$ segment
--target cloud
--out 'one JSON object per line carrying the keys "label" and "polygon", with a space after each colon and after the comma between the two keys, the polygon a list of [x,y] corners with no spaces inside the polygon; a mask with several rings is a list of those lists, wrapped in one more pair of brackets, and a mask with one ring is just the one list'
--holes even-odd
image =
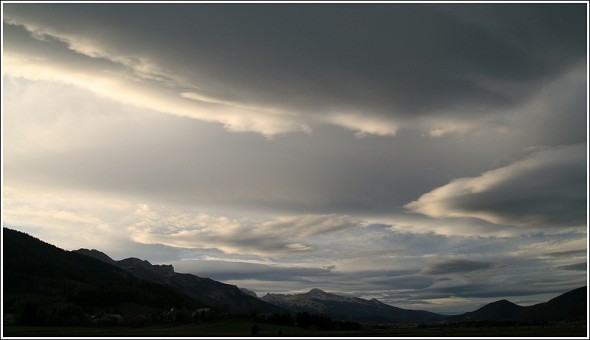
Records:
{"label": "cloud", "polygon": [[[424,129],[434,136],[480,128],[489,124],[490,117],[524,102],[558,74],[585,61],[585,18],[582,4],[529,4],[515,7],[496,4],[492,7],[441,5],[374,4],[365,6],[344,6],[292,4],[282,6],[206,4],[180,4],[155,6],[95,4],[90,5],[8,4],[4,9],[5,72],[12,76],[68,82],[119,101],[177,115],[223,124],[229,131],[253,131],[268,136],[294,131],[308,131],[324,124],[334,124],[357,132],[358,136],[372,134],[384,136],[394,135],[400,127]],[[481,12],[495,12],[492,20]],[[460,128],[452,122],[464,122]],[[351,28],[350,21],[359,23]]]}
{"label": "cloud", "polygon": [[494,263],[481,261],[475,261],[459,259],[450,259],[448,260],[436,261],[432,263],[426,268],[422,271],[426,274],[440,274],[463,273],[467,273],[480,270],[485,270],[493,268],[496,266]]}
{"label": "cloud", "polygon": [[587,271],[588,267],[588,266],[587,262],[581,262],[579,263],[571,264],[569,265],[565,265],[558,267],[560,269],[578,271]]}
{"label": "cloud", "polygon": [[391,287],[398,290],[407,289],[425,289],[431,286],[435,282],[435,278],[425,275],[415,275],[385,277],[371,278],[366,281],[372,284],[378,284],[384,286],[381,288],[386,288]]}
{"label": "cloud", "polygon": [[584,255],[588,253],[587,249],[579,249],[577,250],[559,251],[555,252],[545,253],[544,255],[555,257],[568,257],[575,256]]}
{"label": "cloud", "polygon": [[191,260],[187,259],[171,263],[174,267],[176,272],[187,273],[191,273],[199,276],[208,277],[221,281],[236,280],[246,280],[250,279],[260,281],[294,281],[307,282],[312,278],[317,279],[323,276],[335,276],[331,269],[307,267],[290,267],[247,262],[239,262],[220,260]]}
{"label": "cloud", "polygon": [[286,232],[286,235],[295,235],[303,237],[313,236],[359,226],[361,225],[361,221],[348,216],[330,215],[306,215],[304,216],[291,216],[279,217],[275,219],[261,223],[259,229],[263,233]]}
{"label": "cloud", "polygon": [[450,296],[454,297],[473,298],[488,298],[492,299],[499,296],[509,297],[533,295],[548,292],[557,292],[561,293],[561,291],[554,289],[533,289],[516,285],[507,287],[493,287],[492,285],[482,284],[465,284],[467,285],[462,285],[432,289],[431,293],[426,293],[425,297],[432,299],[433,298],[445,298]]}
{"label": "cloud", "polygon": [[479,177],[463,178],[457,179],[422,196],[417,200],[406,205],[407,209],[432,217],[468,217],[480,219],[495,224],[514,225],[524,227],[570,227],[585,224],[587,202],[585,190],[586,184],[586,145],[571,145],[560,147],[543,149],[509,165],[483,173]]}
{"label": "cloud", "polygon": [[135,212],[140,221],[130,228],[131,239],[137,242],[147,244],[161,244],[181,248],[215,248],[229,254],[255,254],[259,255],[300,253],[312,250],[312,246],[304,243],[306,238],[339,230],[361,226],[359,221],[347,216],[327,215],[280,216],[269,220],[260,220],[244,218],[235,219],[222,216],[213,216],[202,213],[197,214],[185,213],[170,214],[143,204]]}
{"label": "cloud", "polygon": [[113,221],[112,217],[126,210],[128,204],[118,199],[111,199],[109,204],[104,204],[104,197],[98,194],[92,195],[83,195],[79,192],[64,189],[58,192],[51,192],[51,190],[29,191],[21,187],[13,187],[9,185],[3,185],[3,199],[2,222],[6,226],[28,232],[45,241],[69,250],[83,247],[88,248],[108,249],[112,246],[123,244],[126,236],[121,234],[117,227],[113,227]]}
{"label": "cloud", "polygon": [[[268,292],[283,293],[303,292],[312,287],[368,298],[374,297],[402,308],[423,308],[429,310],[462,312],[474,309],[478,303],[487,303],[509,296],[524,296],[539,302],[584,284],[586,276],[581,266],[560,268],[585,262],[585,233],[536,234],[524,236],[502,237],[464,236],[401,232],[387,225],[369,225],[365,222],[339,215],[263,216],[222,215],[211,213],[200,213],[178,207],[155,204],[144,204],[112,195],[34,187],[9,187],[4,190],[4,223],[66,249],[97,248],[116,259],[134,256],[156,263],[172,263],[178,272],[189,272],[251,289],[262,295]],[[451,296],[475,299],[457,305]],[[290,244],[299,245],[300,250],[289,248]],[[568,254],[545,255],[562,251]],[[432,308],[423,307],[432,302]],[[85,217],[84,223],[77,217]]]}
{"label": "cloud", "polygon": [[368,134],[382,136],[395,135],[399,127],[396,123],[388,119],[376,117],[368,117],[361,114],[334,114],[326,118],[327,122],[347,128],[356,131],[355,135],[357,138],[361,138]]}
{"label": "cloud", "polygon": [[246,105],[205,95],[198,95],[199,89],[180,77],[163,69],[141,56],[120,55],[108,50],[103,43],[94,41],[68,33],[57,33],[53,29],[33,26],[8,20],[7,28],[5,73],[9,75],[37,81],[42,80],[77,86],[91,91],[100,96],[115,100],[124,104],[204,121],[222,123],[229,131],[255,131],[269,137],[275,134],[296,131],[309,132],[309,127],[293,118],[291,114],[281,112],[274,109]]}

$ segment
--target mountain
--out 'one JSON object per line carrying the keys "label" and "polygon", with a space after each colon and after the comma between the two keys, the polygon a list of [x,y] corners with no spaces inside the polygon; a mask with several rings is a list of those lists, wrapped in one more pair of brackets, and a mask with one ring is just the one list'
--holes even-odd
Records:
{"label": "mountain", "polygon": [[242,291],[243,292],[249,295],[257,298],[258,297],[256,293],[253,291],[249,290],[245,288],[240,288]]}
{"label": "mountain", "polygon": [[563,294],[546,302],[527,307],[525,309],[522,313],[518,315],[518,319],[530,321],[530,320],[553,321],[565,321],[586,320],[588,310],[587,287],[584,286]]}
{"label": "mountain", "polygon": [[174,288],[157,284],[136,278],[130,273],[114,265],[74,252],[69,252],[44,242],[25,233],[3,228],[3,305],[5,313],[14,314],[22,324],[59,324],[80,322],[87,315],[113,310],[122,310],[132,304],[137,313],[150,313],[172,307],[194,309],[207,305]]}
{"label": "mountain", "polygon": [[367,300],[361,298],[341,296],[315,289],[303,294],[268,294],[259,299],[253,292],[196,275],[176,273],[171,265],[154,265],[147,261],[136,258],[132,258],[116,261],[98,250],[81,249],[76,251],[66,251],[24,233],[3,227],[3,309],[20,323],[28,325],[56,325],[79,324],[94,314],[115,313],[128,317],[133,316],[149,317],[155,323],[174,307],[178,315],[189,315],[197,309],[212,307],[217,311],[235,313],[283,313],[287,311],[294,313],[324,314],[336,320],[366,323],[409,324],[428,324],[444,322],[495,321],[512,321],[516,322],[539,321],[553,322],[587,320],[587,287],[582,287],[563,294],[546,302],[526,307],[519,306],[506,300],[497,301],[486,305],[475,311],[449,317],[425,311],[404,309],[385,304],[375,299]]}
{"label": "mountain", "polygon": [[107,255],[95,249],[90,250],[86,249],[80,249],[74,252],[76,252],[77,253],[91,257],[92,257],[103,262],[105,262],[112,265],[116,265],[116,261],[115,261]]}
{"label": "mountain", "polygon": [[84,313],[88,315],[116,311],[123,313],[132,310],[134,314],[159,318],[161,313],[173,307],[177,310],[187,310],[187,314],[199,308],[210,307],[219,312],[238,313],[245,314],[255,312],[284,313],[283,309],[263,301],[242,291],[236,286],[226,284],[189,274],[176,273],[171,265],[152,265],[148,261],[132,258],[116,261],[98,250],[81,249],[77,251],[66,251],[24,233],[9,229],[3,227],[3,236],[4,310],[16,316],[22,324],[52,324],[81,322]]}
{"label": "mountain", "polygon": [[451,323],[477,321],[570,321],[586,320],[587,314],[587,287],[584,286],[563,294],[546,302],[526,307],[520,306],[506,300],[502,300],[490,303],[482,307],[475,311],[449,317],[446,321]]}
{"label": "mountain", "polygon": [[404,309],[385,304],[375,299],[368,300],[356,297],[347,297],[325,292],[319,289],[313,289],[306,293],[285,295],[283,294],[268,294],[262,297],[263,300],[289,310],[290,311],[296,313],[306,312],[312,314],[323,314],[339,320],[348,321],[353,321],[365,323],[382,323],[397,324],[420,323],[436,323],[445,319],[445,316],[425,311]]}
{"label": "mountain", "polygon": [[472,312],[468,312],[460,315],[450,317],[446,320],[451,323],[456,322],[483,321],[508,321],[513,320],[526,308],[505,300],[502,300],[490,303]]}
{"label": "mountain", "polygon": [[248,293],[234,285],[225,284],[208,278],[202,278],[196,275],[188,274],[176,273],[172,265],[154,265],[147,261],[134,258],[129,258],[118,261],[113,260],[105,254],[95,250],[80,249],[75,252],[111,263],[111,261],[120,268],[140,279],[174,288],[190,296],[195,299],[223,312],[247,314],[254,312],[269,313],[281,313],[286,311],[284,309],[268,303]]}

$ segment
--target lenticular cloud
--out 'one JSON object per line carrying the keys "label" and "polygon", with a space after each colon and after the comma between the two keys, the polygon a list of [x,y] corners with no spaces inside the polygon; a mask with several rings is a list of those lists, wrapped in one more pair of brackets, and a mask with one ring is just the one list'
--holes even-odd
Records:
{"label": "lenticular cloud", "polygon": [[486,172],[477,177],[459,178],[422,196],[417,200],[406,205],[406,208],[431,217],[472,217],[496,224],[538,227],[568,227],[584,224],[586,208],[586,158],[584,144],[540,150],[523,159],[501,168]]}

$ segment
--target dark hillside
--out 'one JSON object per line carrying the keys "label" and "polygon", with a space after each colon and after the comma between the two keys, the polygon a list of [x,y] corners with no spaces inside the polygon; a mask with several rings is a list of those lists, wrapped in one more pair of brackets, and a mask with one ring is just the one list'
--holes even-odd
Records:
{"label": "dark hillside", "polygon": [[37,277],[45,279],[58,279],[97,284],[105,282],[120,282],[130,278],[129,274],[118,268],[85,256],[63,250],[24,233],[4,228],[3,241],[4,272],[11,275],[5,275],[4,281],[5,289],[14,290],[28,289],[31,284],[36,284],[27,278],[31,277]]}
{"label": "dark hillside", "polygon": [[500,300],[486,305],[472,312],[468,312],[460,315],[449,317],[447,321],[450,322],[460,322],[483,321],[505,321],[512,320],[526,308],[505,300]]}
{"label": "dark hillside", "polygon": [[171,287],[188,295],[195,299],[215,308],[217,311],[242,314],[250,314],[254,312],[261,313],[281,313],[286,311],[282,308],[266,302],[245,292],[236,286],[223,283],[208,278],[204,278],[191,274],[176,273],[172,265],[154,265],[147,261],[136,258],[129,258],[118,261],[114,261],[105,254],[95,250],[91,251],[84,249],[76,250],[76,252],[111,263],[111,261],[117,266],[139,279]]}
{"label": "dark hillside", "polygon": [[528,307],[517,317],[521,320],[558,321],[569,321],[586,320],[588,308],[587,287],[584,286],[563,294],[546,302]]}
{"label": "dark hillside", "polygon": [[5,312],[13,314],[19,323],[28,324],[79,323],[96,312],[107,310],[117,310],[121,305],[130,303],[145,306],[146,310],[167,309],[174,307],[196,308],[206,306],[189,296],[172,288],[137,279],[122,269],[96,259],[73,252],[66,251],[41,241],[27,234],[3,228],[4,296],[3,303]]}
{"label": "dark hillside", "polygon": [[586,320],[588,306],[587,293],[587,287],[584,286],[565,293],[552,299],[547,302],[526,307],[520,306],[506,300],[502,300],[491,303],[484,306],[475,311],[449,317],[447,323],[462,323],[467,322],[490,321],[501,322],[505,321],[516,322],[551,322],[574,321]]}

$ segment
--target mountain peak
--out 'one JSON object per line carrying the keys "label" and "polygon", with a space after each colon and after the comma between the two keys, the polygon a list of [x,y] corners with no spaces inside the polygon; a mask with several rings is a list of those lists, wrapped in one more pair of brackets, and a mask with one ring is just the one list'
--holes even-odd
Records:
{"label": "mountain peak", "polygon": [[485,309],[502,308],[517,308],[515,309],[522,308],[522,307],[516,304],[505,299],[495,301],[487,304],[479,309],[481,310]]}
{"label": "mountain peak", "polygon": [[330,294],[322,290],[317,288],[312,288],[308,293],[304,294],[311,297],[318,297],[323,298],[328,297],[332,294]]}
{"label": "mountain peak", "polygon": [[318,288],[313,288],[307,293],[323,293],[325,294],[326,292]]}
{"label": "mountain peak", "polygon": [[72,252],[87,256],[92,257],[103,262],[115,265],[116,263],[114,260],[104,253],[95,249],[91,249],[91,250],[83,248],[81,248]]}
{"label": "mountain peak", "polygon": [[378,305],[384,305],[384,303],[379,300],[375,298],[373,298],[369,300],[372,303]]}
{"label": "mountain peak", "polygon": [[474,321],[501,321],[512,320],[526,308],[504,299],[502,299],[485,305],[474,311],[451,317],[449,320],[453,322]]}
{"label": "mountain peak", "polygon": [[255,292],[245,288],[239,288],[242,292],[248,295],[258,298],[257,294]]}
{"label": "mountain peak", "polygon": [[172,265],[153,265],[148,261],[133,257],[131,257],[117,262],[120,267],[127,270],[145,270],[168,276],[170,275],[174,275],[175,273],[174,269]]}

